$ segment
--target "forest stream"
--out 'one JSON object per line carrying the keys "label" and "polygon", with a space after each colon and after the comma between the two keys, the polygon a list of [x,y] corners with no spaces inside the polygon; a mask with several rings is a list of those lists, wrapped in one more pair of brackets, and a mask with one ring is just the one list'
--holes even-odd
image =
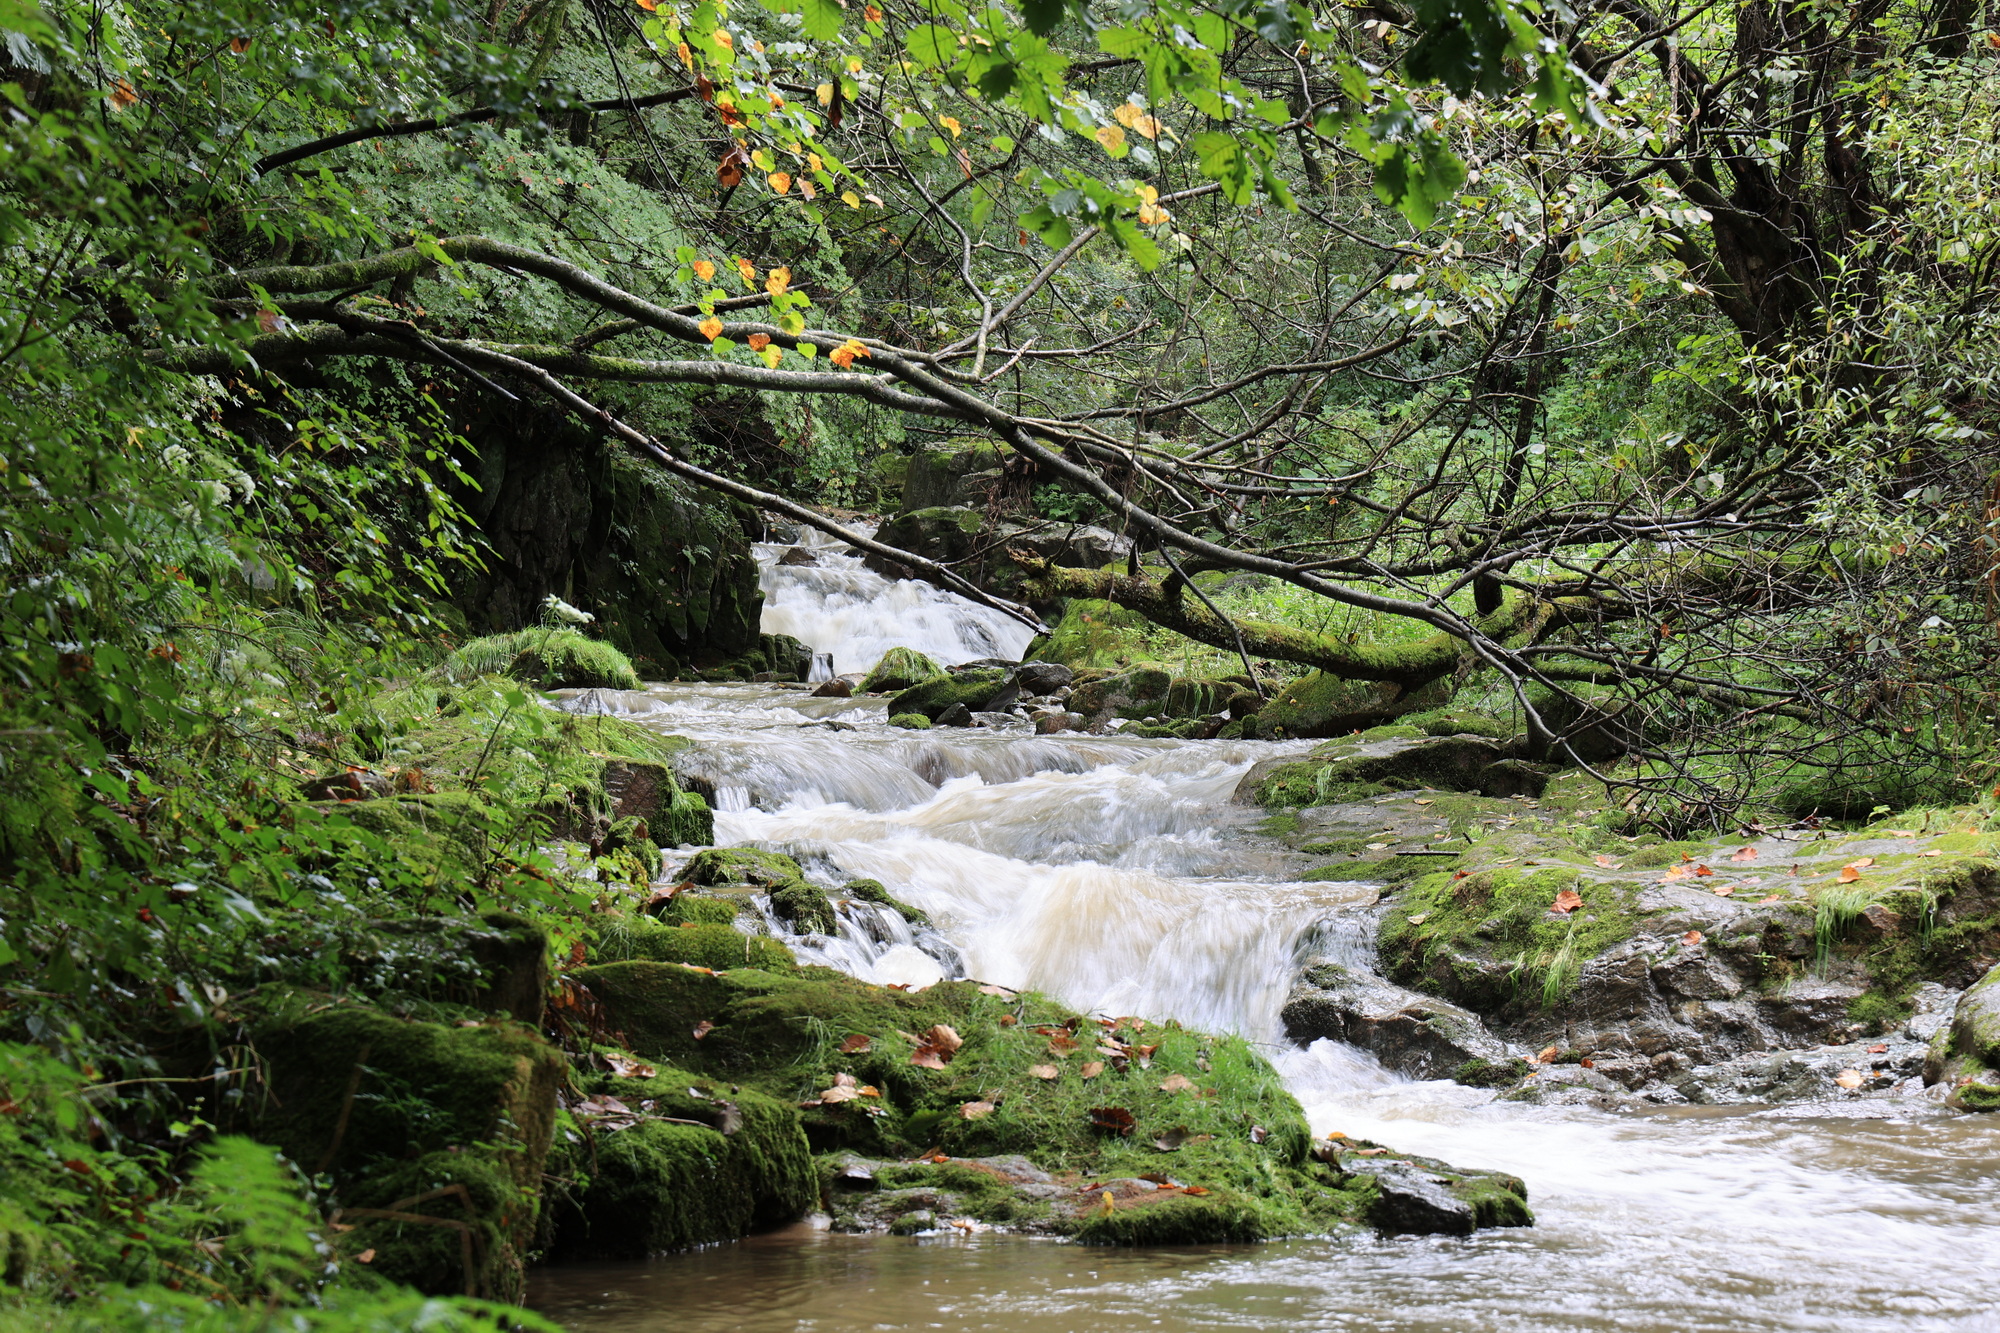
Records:
{"label": "forest stream", "polygon": [[[1341,1237],[1246,1246],[1116,1249],[949,1228],[920,1237],[842,1236],[811,1220],[742,1241],[638,1262],[554,1266],[531,1275],[530,1305],[580,1333],[632,1330],[1095,1329],[1642,1330],[1967,1329],[2000,1327],[1991,1283],[2000,1266],[2000,1126],[1917,1097],[1839,1105],[1625,1108],[1526,1105],[1448,1081],[1417,1081],[1386,1070],[1368,1053],[1323,1039],[1303,1048],[1283,1039],[1278,1008],[1306,957],[1372,964],[1368,918],[1377,885],[1288,881],[1295,859],[1256,832],[1260,812],[1229,800],[1240,776],[1275,743],[1035,735],[1026,723],[910,732],[889,727],[880,699],[811,698],[800,686],[672,684],[635,692],[571,692],[567,708],[612,711],[698,742],[681,766],[715,786],[717,845],[750,844],[791,854],[817,876],[876,878],[936,923],[914,931],[891,913],[845,906],[838,935],[785,936],[797,955],[881,984],[925,985],[950,976],[1046,992],[1085,1011],[1141,1015],[1239,1034],[1261,1045],[1321,1136],[1333,1131],[1525,1179],[1537,1225],[1454,1237]],[[824,547],[815,566],[781,567],[764,547],[765,625],[831,654],[832,672],[862,670],[890,645],[918,648],[945,663],[1019,656],[1028,636],[1006,619],[915,582],[890,583]]]}

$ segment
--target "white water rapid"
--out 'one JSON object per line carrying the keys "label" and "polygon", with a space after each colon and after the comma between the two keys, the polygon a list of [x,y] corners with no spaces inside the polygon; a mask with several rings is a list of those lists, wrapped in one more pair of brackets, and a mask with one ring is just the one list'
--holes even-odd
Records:
{"label": "white water rapid", "polygon": [[[2000,1330],[2000,1118],[1956,1115],[1926,1102],[1780,1108],[1685,1108],[1625,1114],[1496,1102],[1490,1092],[1396,1077],[1351,1047],[1284,1045],[1276,1017],[1300,956],[1333,954],[1364,967],[1368,885],[1296,883],[1305,861],[1250,835],[1253,813],[1228,801],[1239,775],[1272,746],[950,730],[910,733],[887,728],[881,699],[819,700],[776,686],[673,686],[602,698],[618,710],[699,742],[689,764],[718,787],[717,842],[758,844],[797,855],[826,884],[866,875],[933,916],[938,932],[913,935],[897,920],[849,920],[839,938],[797,940],[804,955],[879,981],[928,982],[948,973],[1050,992],[1079,1007],[1176,1019],[1262,1041],[1315,1126],[1526,1179],[1538,1226],[1466,1238],[1350,1238],[1174,1252],[1105,1252],[1002,1237],[925,1244],[794,1234],[544,1281],[538,1302],[579,1329],[776,1330],[952,1329],[1047,1333],[1081,1330],[1628,1330],[1645,1333],[1823,1330]],[[887,584],[847,556],[820,549],[818,567],[768,567],[765,628],[795,634],[852,672],[899,643],[950,661],[1019,653],[1026,635],[921,585]]]}

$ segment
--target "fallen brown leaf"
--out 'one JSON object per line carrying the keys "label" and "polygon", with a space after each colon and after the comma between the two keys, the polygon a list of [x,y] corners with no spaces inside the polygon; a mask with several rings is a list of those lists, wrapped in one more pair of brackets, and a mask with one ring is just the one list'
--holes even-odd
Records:
{"label": "fallen brown leaf", "polygon": [[1663,873],[1662,882],[1672,882],[1689,877],[1692,872],[1684,866],[1677,865],[1669,868]]}
{"label": "fallen brown leaf", "polygon": [[1840,1072],[1834,1078],[1834,1082],[1840,1087],[1851,1090],[1859,1087],[1864,1079],[1858,1070],[1848,1069]]}
{"label": "fallen brown leaf", "polygon": [[1837,880],[1842,883],[1851,883],[1859,880],[1862,876],[1861,870],[1852,865],[1842,867],[1837,876]]}
{"label": "fallen brown leaf", "polygon": [[1094,1129],[1123,1136],[1129,1136],[1137,1124],[1129,1109],[1118,1107],[1090,1108],[1089,1112]]}
{"label": "fallen brown leaf", "polygon": [[692,1029],[693,1039],[700,1040],[714,1030],[715,1024],[707,1020],[703,1020]]}
{"label": "fallen brown leaf", "polygon": [[1105,1065],[1103,1061],[1091,1061],[1082,1065],[1079,1072],[1082,1078],[1087,1080],[1095,1078],[1103,1072]]}
{"label": "fallen brown leaf", "polygon": [[1755,860],[1759,854],[1757,849],[1753,846],[1745,846],[1732,853],[1730,860],[1737,863]]}
{"label": "fallen brown leaf", "polygon": [[1545,1064],[1553,1064],[1559,1053],[1559,1048],[1551,1045],[1539,1052],[1536,1058],[1538,1063]]}
{"label": "fallen brown leaf", "polygon": [[1886,1053],[1888,1049],[1887,1043],[1879,1043],[1867,1047],[1867,1053],[1874,1054]]}
{"label": "fallen brown leaf", "polygon": [[1718,896],[1730,896],[1734,894],[1735,890],[1735,886],[1726,884],[1713,887],[1712,892]]}
{"label": "fallen brown leaf", "polygon": [[1014,1014],[1002,1014],[998,1020],[999,1026],[1005,1028],[1009,1028],[1018,1024],[1019,1020]]}
{"label": "fallen brown leaf", "polygon": [[996,1108],[991,1102],[981,1100],[963,1104],[959,1109],[959,1117],[968,1121],[980,1119],[993,1113]]}
{"label": "fallen brown leaf", "polygon": [[1044,1064],[1029,1067],[1028,1073],[1033,1077],[1043,1080],[1053,1080],[1058,1078],[1060,1072],[1057,1066]]}
{"label": "fallen brown leaf", "polygon": [[1695,866],[1692,873],[1697,877],[1704,877],[1713,876],[1713,870],[1703,863],[1702,865]]}
{"label": "fallen brown leaf", "polygon": [[872,1039],[866,1034],[852,1034],[845,1038],[838,1047],[838,1052],[843,1055],[849,1055],[870,1052],[872,1045]]}
{"label": "fallen brown leaf", "polygon": [[1195,1084],[1184,1076],[1177,1073],[1169,1075],[1159,1086],[1162,1092],[1176,1092],[1185,1091],[1195,1088]]}
{"label": "fallen brown leaf", "polygon": [[1566,915],[1583,906],[1583,899],[1575,890],[1566,888],[1560,891],[1551,906],[1552,911]]}
{"label": "fallen brown leaf", "polygon": [[926,1030],[922,1035],[926,1042],[950,1053],[955,1053],[963,1044],[963,1040],[951,1026],[939,1024]]}
{"label": "fallen brown leaf", "polygon": [[1705,936],[1699,930],[1690,930],[1683,935],[1682,943],[1690,947],[1697,946],[1703,942]]}
{"label": "fallen brown leaf", "polygon": [[1599,854],[1594,857],[1595,864],[1601,867],[1614,869],[1622,867],[1622,862],[1608,855]]}
{"label": "fallen brown leaf", "polygon": [[624,1078],[645,1079],[655,1077],[657,1073],[656,1067],[639,1060],[617,1054],[607,1054],[603,1057],[609,1070],[614,1076]]}

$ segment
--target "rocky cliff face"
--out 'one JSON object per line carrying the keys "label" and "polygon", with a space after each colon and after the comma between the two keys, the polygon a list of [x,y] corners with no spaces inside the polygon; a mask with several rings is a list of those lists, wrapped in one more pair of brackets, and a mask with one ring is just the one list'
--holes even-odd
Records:
{"label": "rocky cliff face", "polygon": [[478,450],[477,491],[463,497],[492,549],[486,567],[466,579],[455,599],[476,631],[516,629],[537,619],[542,598],[552,593],[597,615],[606,638],[632,656],[642,675],[657,679],[716,665],[757,649],[762,597],[750,541],[762,522],[749,507],[709,497],[570,424],[541,416],[493,416],[472,423],[467,430]]}

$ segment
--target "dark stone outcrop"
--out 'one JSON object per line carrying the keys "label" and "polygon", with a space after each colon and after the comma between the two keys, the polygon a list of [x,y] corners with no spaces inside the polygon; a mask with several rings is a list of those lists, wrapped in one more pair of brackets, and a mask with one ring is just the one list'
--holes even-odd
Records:
{"label": "dark stone outcrop", "polygon": [[1447,1001],[1410,991],[1365,973],[1329,963],[1308,969],[1292,989],[1281,1013],[1286,1035],[1299,1043],[1326,1038],[1357,1046],[1374,1054],[1387,1068],[1422,1079],[1444,1078],[1471,1061],[1506,1062],[1517,1055],[1506,1043],[1489,1034],[1477,1016]]}

